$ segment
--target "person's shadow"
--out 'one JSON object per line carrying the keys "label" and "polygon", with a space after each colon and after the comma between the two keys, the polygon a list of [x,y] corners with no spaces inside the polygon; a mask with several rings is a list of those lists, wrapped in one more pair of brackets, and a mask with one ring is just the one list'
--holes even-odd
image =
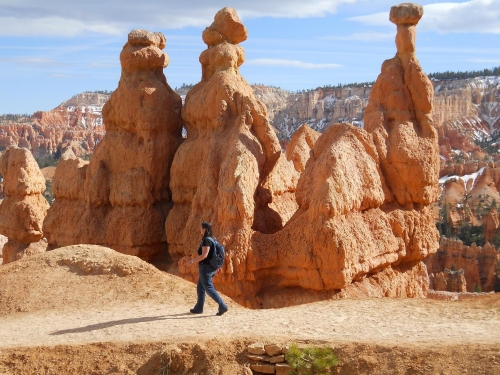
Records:
{"label": "person's shadow", "polygon": [[59,335],[73,333],[79,333],[92,331],[107,328],[118,325],[132,324],[155,321],[159,320],[178,319],[193,319],[206,318],[211,315],[207,315],[203,316],[199,315],[194,316],[193,314],[189,313],[183,313],[179,314],[166,315],[153,317],[145,317],[126,319],[117,320],[111,321],[95,324],[85,326],[77,328],[62,330],[52,332],[50,335]]}

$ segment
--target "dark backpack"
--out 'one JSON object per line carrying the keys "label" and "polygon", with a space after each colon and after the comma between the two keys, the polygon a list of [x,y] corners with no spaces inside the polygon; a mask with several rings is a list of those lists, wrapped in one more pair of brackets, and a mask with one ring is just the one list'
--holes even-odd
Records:
{"label": "dark backpack", "polygon": [[208,238],[213,242],[214,248],[213,256],[212,257],[209,261],[210,265],[214,268],[217,269],[221,268],[224,262],[225,256],[225,249],[215,238],[207,237]]}

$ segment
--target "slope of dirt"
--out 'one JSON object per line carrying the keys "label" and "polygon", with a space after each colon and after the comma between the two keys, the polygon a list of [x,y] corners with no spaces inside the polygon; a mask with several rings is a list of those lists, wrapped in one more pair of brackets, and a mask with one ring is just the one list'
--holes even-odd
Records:
{"label": "slope of dirt", "polygon": [[74,245],[47,252],[35,257],[29,257],[0,267],[0,316],[21,312],[32,312],[44,310],[54,311],[99,309],[125,302],[145,300],[154,300],[160,302],[167,300],[174,304],[179,303],[183,304],[196,298],[196,293],[192,284],[180,278],[163,272],[136,257],[126,256],[108,248],[92,245]]}
{"label": "slope of dirt", "polygon": [[500,294],[454,302],[419,299],[393,299],[331,300],[280,309],[250,310],[237,305],[226,297],[230,311],[221,317],[214,316],[217,306],[208,298],[203,315],[193,315],[188,312],[196,300],[195,285],[160,271],[137,258],[123,255],[106,248],[88,245],[76,245],[52,251],[0,267],[0,374],[212,374],[224,375],[247,374],[248,361],[245,350],[248,344],[256,342],[297,343],[333,346],[341,362],[332,373],[346,374],[500,374],[500,335]]}

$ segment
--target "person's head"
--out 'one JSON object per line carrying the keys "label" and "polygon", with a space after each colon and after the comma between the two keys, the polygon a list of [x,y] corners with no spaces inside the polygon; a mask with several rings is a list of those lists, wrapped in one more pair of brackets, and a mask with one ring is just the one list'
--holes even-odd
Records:
{"label": "person's head", "polygon": [[211,223],[207,222],[203,222],[201,228],[203,233],[203,237],[212,237],[213,235],[212,231],[212,227]]}

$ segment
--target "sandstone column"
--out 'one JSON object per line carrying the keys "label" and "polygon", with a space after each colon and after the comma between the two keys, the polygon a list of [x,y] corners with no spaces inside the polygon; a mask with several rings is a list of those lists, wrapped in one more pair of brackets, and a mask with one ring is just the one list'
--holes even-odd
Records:
{"label": "sandstone column", "polygon": [[5,196],[0,205],[0,234],[8,237],[8,241],[3,247],[3,264],[9,263],[25,256],[45,251],[47,244],[43,239],[42,224],[49,205],[42,194],[45,190],[45,180],[35,160],[29,150],[12,146],[5,151],[0,158],[0,172],[4,180],[4,190]]}
{"label": "sandstone column", "polygon": [[[139,29],[131,31],[120,55],[122,73],[118,87],[103,108],[103,118],[107,134],[98,145],[88,165],[69,155],[58,168],[66,173],[56,173],[54,184],[55,201],[44,224],[49,244],[54,247],[80,243],[96,244],[110,247],[122,253],[138,256],[147,261],[157,262],[168,254],[164,227],[165,219],[171,207],[171,194],[169,188],[170,165],[176,150],[182,139],[181,133],[182,127],[180,114],[182,103],[181,99],[168,85],[163,70],[169,64],[169,57],[162,50],[167,43],[163,34]],[[65,177],[72,181],[64,181]]]}
{"label": "sandstone column", "polygon": [[215,234],[228,250],[228,260],[223,277],[226,292],[236,295],[242,291],[237,282],[244,279],[247,253],[250,249],[249,239],[253,231],[271,233],[281,229],[297,208],[294,195],[298,174],[282,153],[278,139],[268,120],[265,106],[256,99],[251,88],[238,71],[244,60],[244,49],[238,44],[247,39],[247,31],[234,9],[224,8],[215,15],[214,22],[201,35],[208,48],[199,55],[202,71],[201,81],[187,94],[181,117],[187,130],[187,139],[178,149],[172,165],[170,186],[172,191],[174,206],[166,221],[166,230],[170,254],[179,260],[179,269],[171,269],[192,281],[197,275],[195,266],[187,268],[183,259],[194,254],[200,241],[199,232],[202,221],[211,221],[214,226]]}

